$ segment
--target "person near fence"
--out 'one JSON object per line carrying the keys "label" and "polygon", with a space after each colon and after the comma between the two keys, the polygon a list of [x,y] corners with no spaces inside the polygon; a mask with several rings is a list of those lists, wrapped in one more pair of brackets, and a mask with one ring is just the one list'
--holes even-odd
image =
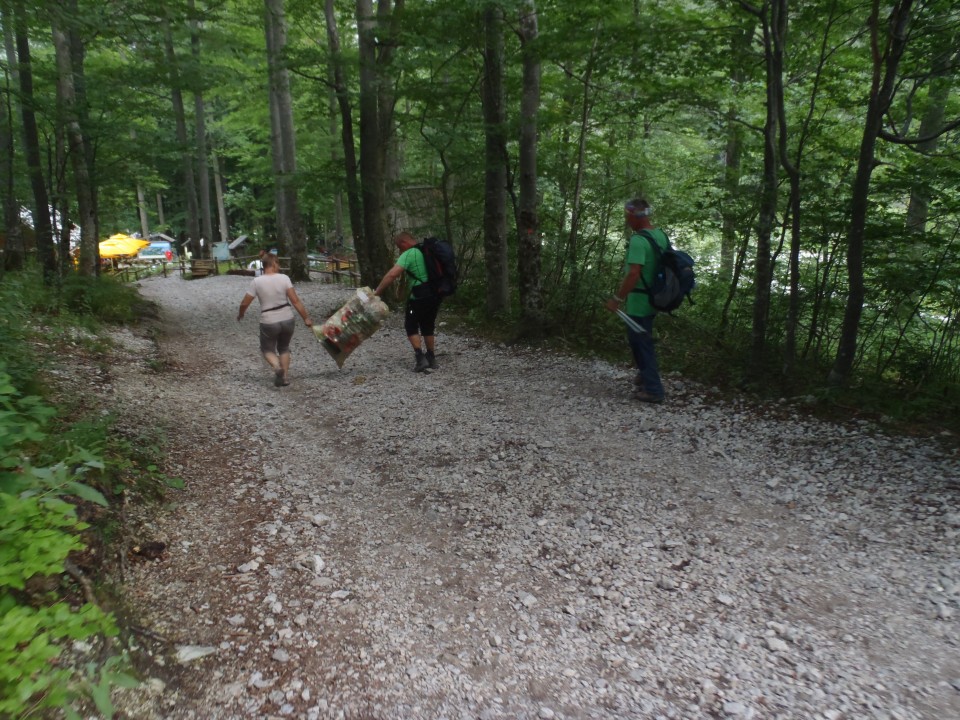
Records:
{"label": "person near fence", "polygon": [[274,384],[279,387],[289,385],[289,371],[291,362],[290,343],[294,332],[295,322],[293,307],[297,310],[307,327],[312,327],[313,323],[308,312],[296,292],[288,276],[280,272],[278,256],[268,253],[263,256],[263,274],[253,279],[240,304],[237,320],[241,322],[247,309],[256,297],[260,305],[259,341],[261,353],[274,373]]}
{"label": "person near fence", "polygon": [[406,273],[409,278],[409,291],[405,313],[405,330],[415,354],[414,372],[423,372],[429,369],[437,369],[438,365],[435,354],[435,325],[441,298],[430,290],[424,257],[414,237],[409,232],[402,232],[393,239],[400,253],[395,265],[385,274],[373,294],[379,295],[395,281]]}
{"label": "person near fence", "polygon": [[649,219],[652,209],[647,199],[637,198],[625,203],[625,219],[630,232],[622,280],[614,296],[606,302],[607,309],[615,313],[622,305],[626,304],[625,313],[644,331],[640,332],[627,328],[627,336],[637,370],[634,382],[636,399],[650,403],[661,403],[664,398],[664,390],[658,368],[658,361],[652,333],[656,313],[644,288],[651,286],[658,271],[656,257],[649,241],[639,232],[646,229],[661,249],[666,249],[670,243],[664,231],[655,228]]}

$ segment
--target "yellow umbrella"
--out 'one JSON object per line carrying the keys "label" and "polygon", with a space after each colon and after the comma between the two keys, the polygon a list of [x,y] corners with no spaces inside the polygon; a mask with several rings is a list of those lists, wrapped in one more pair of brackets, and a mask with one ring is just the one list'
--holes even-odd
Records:
{"label": "yellow umbrella", "polygon": [[99,243],[99,247],[100,257],[109,259],[135,255],[140,250],[150,244],[148,240],[137,239],[121,233],[118,233]]}

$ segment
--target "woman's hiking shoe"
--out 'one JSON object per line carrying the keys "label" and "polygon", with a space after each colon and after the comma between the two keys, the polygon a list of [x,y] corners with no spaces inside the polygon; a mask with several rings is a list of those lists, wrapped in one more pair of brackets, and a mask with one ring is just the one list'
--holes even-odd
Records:
{"label": "woman's hiking shoe", "polygon": [[274,383],[274,387],[279,387],[286,384],[284,380],[283,373],[282,369],[275,370]]}
{"label": "woman's hiking shoe", "polygon": [[654,395],[639,388],[634,394],[634,396],[638,401],[656,404],[662,403],[665,398],[661,395]]}
{"label": "woman's hiking shoe", "polygon": [[414,372],[423,372],[430,367],[429,362],[426,356],[420,351],[416,351],[416,361],[414,369],[413,368]]}
{"label": "woman's hiking shoe", "polygon": [[427,350],[426,357],[428,363],[428,367],[433,370],[438,369],[439,366],[436,360],[435,354]]}

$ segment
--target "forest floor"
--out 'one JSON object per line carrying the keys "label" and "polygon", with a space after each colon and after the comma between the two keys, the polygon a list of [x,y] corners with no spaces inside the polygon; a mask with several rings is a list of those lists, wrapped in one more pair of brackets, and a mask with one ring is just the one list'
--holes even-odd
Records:
{"label": "forest floor", "polygon": [[[223,275],[199,280],[153,278],[140,283],[142,294],[162,308],[159,326],[117,330],[115,354],[98,388],[126,427],[172,441],[162,472],[185,481],[162,508],[127,508],[122,539],[130,553],[116,578],[147,682],[117,699],[123,717],[143,719],[314,718],[656,718],[937,719],[960,716],[960,459],[950,438],[889,433],[866,421],[817,421],[789,401],[758,406],[667,375],[667,402],[656,407],[632,401],[630,369],[538,350],[501,346],[439,329],[439,370],[417,375],[398,313],[339,370],[298,318],[290,386],[277,388],[257,349],[256,312],[239,324],[235,313],[250,279]],[[351,291],[314,282],[297,289],[318,322],[339,307]],[[142,561],[133,549],[154,542],[166,546],[158,558]]]}

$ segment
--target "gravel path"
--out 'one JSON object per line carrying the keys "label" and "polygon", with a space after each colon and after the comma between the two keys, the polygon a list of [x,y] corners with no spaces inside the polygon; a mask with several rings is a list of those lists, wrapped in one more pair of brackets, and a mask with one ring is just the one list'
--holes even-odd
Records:
{"label": "gravel path", "polygon": [[[113,397],[126,423],[165,431],[175,445],[164,471],[187,482],[160,515],[140,521],[132,540],[167,543],[160,560],[130,563],[122,579],[144,650],[155,658],[148,684],[120,701],[128,716],[140,718],[654,718],[941,719],[960,716],[960,469],[956,454],[932,439],[887,435],[868,423],[834,424],[813,420],[786,403],[764,406],[716,400],[705,389],[677,378],[667,378],[668,404],[640,407],[627,397],[631,375],[624,367],[502,347],[439,331],[437,372],[418,376],[397,315],[339,370],[298,320],[290,387],[275,388],[256,348],[256,312],[240,324],[234,316],[249,279],[225,275],[189,282],[173,277],[142,281],[141,293],[162,306],[158,343],[127,331],[116,334],[124,349],[111,370]],[[297,289],[315,319],[334,312],[350,291],[312,282]]]}

